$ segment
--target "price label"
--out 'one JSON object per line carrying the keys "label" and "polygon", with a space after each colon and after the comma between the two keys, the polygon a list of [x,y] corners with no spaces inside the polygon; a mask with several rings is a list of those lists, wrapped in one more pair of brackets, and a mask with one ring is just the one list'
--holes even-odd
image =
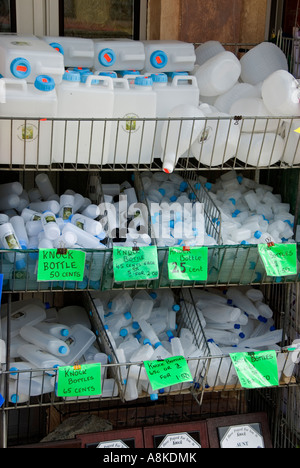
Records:
{"label": "price label", "polygon": [[72,397],[101,395],[102,392],[101,387],[101,363],[96,363],[94,364],[89,364],[78,366],[74,366],[58,367],[57,397]]}
{"label": "price label", "polygon": [[116,247],[113,250],[113,265],[115,282],[151,280],[158,279],[159,273],[157,247],[153,246],[143,247],[138,248]]}
{"label": "price label", "polygon": [[263,262],[268,276],[273,276],[277,277],[282,276],[297,275],[297,244],[276,244],[273,246],[269,246],[265,244],[260,244],[258,248],[260,256]]}
{"label": "price label", "polygon": [[206,281],[208,277],[208,248],[205,247],[201,248],[189,248],[187,249],[183,247],[173,247],[169,249],[168,266],[169,280]]}
{"label": "price label", "polygon": [[275,351],[270,350],[270,351],[243,353],[238,353],[230,354],[231,359],[236,371],[242,387],[250,389],[274,386],[279,386],[277,357]]}
{"label": "price label", "polygon": [[37,280],[41,282],[48,281],[83,281],[84,276],[85,262],[86,256],[85,252],[77,250],[68,250],[64,252],[61,252],[55,249],[41,249],[39,252]]}
{"label": "price label", "polygon": [[149,380],[153,390],[157,390],[171,386],[177,384],[187,382],[192,382],[193,380],[191,373],[186,360],[183,356],[174,357],[168,358],[162,361],[145,361],[144,364]]}

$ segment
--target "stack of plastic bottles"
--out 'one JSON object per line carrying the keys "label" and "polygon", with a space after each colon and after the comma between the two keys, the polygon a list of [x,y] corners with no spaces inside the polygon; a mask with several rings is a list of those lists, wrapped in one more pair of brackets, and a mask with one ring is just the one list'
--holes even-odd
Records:
{"label": "stack of plastic bottles", "polygon": [[183,356],[187,358],[195,358],[189,364],[192,375],[195,380],[199,378],[199,364],[196,359],[204,355],[205,347],[199,347],[193,331],[186,327],[178,329],[178,318],[176,314],[180,314],[180,305],[171,289],[149,291],[143,290],[136,292],[129,291],[93,293],[94,303],[103,322],[107,335],[115,354],[117,361],[120,365],[121,381],[125,389],[125,397],[127,401],[136,399],[143,394],[149,394],[152,400],[156,400],[160,393],[191,387],[194,382],[172,386],[165,390],[155,391],[153,390],[145,370],[141,365],[142,362],[164,359],[173,356]]}
{"label": "stack of plastic bottles", "polygon": [[[211,387],[219,385],[229,385],[238,383],[237,375],[229,357],[231,353],[262,351],[266,350],[275,350],[278,354],[277,359],[279,380],[284,376],[289,378],[293,375],[295,363],[292,354],[284,354],[285,346],[281,347],[287,340],[282,329],[276,329],[273,312],[266,302],[263,293],[258,289],[246,287],[242,288],[231,287],[224,291],[212,289],[208,291],[193,289],[192,293],[208,344],[211,356],[215,356],[208,369],[207,376],[207,385]],[[190,295],[183,291],[183,295],[186,301],[190,301]]]}
{"label": "stack of plastic bottles", "polygon": [[219,209],[221,214],[221,219],[216,219],[215,222],[220,223],[222,240],[224,245],[236,245],[240,244],[247,245],[251,244],[293,242],[295,217],[291,213],[291,208],[289,203],[284,203],[280,194],[274,194],[274,187],[258,183],[234,171],[230,171],[219,178],[213,183],[207,182],[206,186],[213,201]]}
{"label": "stack of plastic bottles", "polygon": [[[21,403],[29,401],[30,397],[53,392],[57,381],[57,367],[62,366],[71,366],[77,364],[99,362],[105,365],[108,361],[108,356],[101,352],[96,341],[96,336],[91,327],[85,308],[77,305],[59,308],[51,307],[37,299],[12,303],[10,344],[9,383],[9,398],[12,403]],[[117,391],[117,386],[113,380],[107,378],[107,368],[102,366],[103,396],[111,396]],[[6,343],[7,337],[7,306],[3,305],[1,312],[1,325],[3,342]],[[1,360],[5,368],[6,362],[4,355]]]}

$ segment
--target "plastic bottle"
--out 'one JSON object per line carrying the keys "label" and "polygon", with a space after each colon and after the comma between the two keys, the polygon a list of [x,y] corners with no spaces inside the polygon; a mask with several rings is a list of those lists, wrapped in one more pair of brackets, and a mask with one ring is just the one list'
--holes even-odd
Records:
{"label": "plastic bottle", "polygon": [[153,355],[154,349],[150,342],[146,340],[145,344],[140,345],[140,347],[135,351],[133,353],[130,358],[130,362],[132,363],[136,363],[145,361],[150,360],[152,355]]}
{"label": "plastic bottle", "polygon": [[168,174],[173,172],[179,158],[183,156],[201,133],[204,127],[204,121],[197,120],[205,117],[202,111],[195,106],[185,105],[175,106],[168,116],[167,116],[170,121],[165,121],[162,129],[161,140],[162,153],[161,154],[161,159],[163,163],[163,170]]}
{"label": "plastic bottle", "polygon": [[110,311],[116,314],[120,313],[124,313],[130,311],[133,316],[131,309],[133,302],[133,300],[130,294],[126,291],[121,291],[123,292],[118,292],[114,298],[113,297],[110,303],[109,302],[109,307]]}
{"label": "plastic bottle", "polygon": [[70,329],[77,324],[80,324],[87,328],[91,328],[91,324],[84,307],[75,305],[70,305],[72,306],[68,306],[60,308],[57,313],[57,318],[58,322],[68,326]]}
{"label": "plastic bottle", "polygon": [[211,97],[220,95],[226,92],[230,89],[237,83],[241,73],[241,65],[239,60],[232,52],[224,51],[208,60],[196,70],[195,75],[197,79],[201,96]]}
{"label": "plastic bottle", "polygon": [[94,236],[98,236],[102,233],[105,235],[102,225],[99,221],[94,220],[88,217],[78,213],[73,215],[70,218],[71,223],[87,232],[88,232]]}
{"label": "plastic bottle", "polygon": [[108,38],[94,39],[94,68],[97,70],[110,71],[141,70],[145,67],[145,52],[143,44],[141,41],[136,41],[129,39],[118,39]]}
{"label": "plastic bottle", "polygon": [[72,195],[65,194],[60,196],[60,208],[59,215],[63,220],[67,220],[73,215],[74,197],[73,195]]}
{"label": "plastic bottle", "polygon": [[148,320],[151,316],[152,311],[154,305],[152,300],[151,299],[147,300],[136,298],[133,302],[131,308],[131,313],[134,321],[136,321],[140,324],[141,319]]}
{"label": "plastic bottle", "polygon": [[65,366],[65,363],[59,358],[45,351],[40,349],[36,346],[32,344],[26,344],[19,347],[19,355],[24,359],[28,361],[33,364],[36,368],[41,369],[47,369],[47,375],[56,374],[58,366]]}
{"label": "plastic bottle", "polygon": [[153,347],[154,345],[155,349],[160,342],[160,341],[153,328],[145,319],[141,319],[138,323],[140,328],[146,337],[147,338],[149,339]]}
{"label": "plastic bottle", "polygon": [[[217,323],[224,323],[231,322],[235,323],[239,318],[241,314],[241,310],[240,308],[228,306],[220,304],[208,304],[209,305],[204,305],[199,308],[206,319],[206,316],[210,321],[214,321]],[[196,306],[199,307],[199,305]]]}
{"label": "plastic bottle", "polygon": [[56,215],[59,213],[60,207],[59,203],[54,200],[50,200],[52,201],[39,201],[30,203],[29,208],[31,210],[36,211],[42,213],[46,211],[50,211]]}
{"label": "plastic bottle", "polygon": [[288,66],[287,59],[284,53],[276,44],[269,42],[263,42],[249,50],[240,60],[241,66],[241,81],[255,85],[264,81],[273,73],[278,70],[283,70],[288,71]]}
{"label": "plastic bottle", "polygon": [[209,366],[207,374],[207,383],[209,387],[213,387],[218,385],[219,381],[223,384],[227,382],[229,375],[230,366],[221,349],[212,339],[208,339],[208,345],[210,352],[210,356],[212,356],[209,362]]}
{"label": "plastic bottle", "polygon": [[132,316],[130,312],[127,312],[123,314],[116,314],[118,315],[113,314],[106,318],[105,322],[108,327],[113,335],[114,336],[116,337],[120,335],[120,330],[124,327],[126,327],[132,324]]}
{"label": "plastic bottle", "polygon": [[98,205],[92,204],[90,204],[84,208],[81,212],[81,214],[94,220],[100,216],[100,209]]}
{"label": "plastic bottle", "polygon": [[126,382],[125,387],[124,397],[125,401],[132,401],[137,399],[139,397],[137,387],[135,379],[129,378],[128,378]]}
{"label": "plastic bottle", "polygon": [[52,241],[56,239],[60,236],[60,229],[57,223],[55,214],[53,212],[49,211],[44,211],[46,212],[42,213],[41,218],[42,223],[44,232],[47,239],[52,240]]}
{"label": "plastic bottle", "polygon": [[26,208],[22,211],[21,215],[24,220],[25,224],[26,223],[29,221],[36,221],[41,220],[41,213],[36,211],[31,210],[27,208]]}
{"label": "plastic bottle", "polygon": [[195,50],[193,44],[181,41],[173,40],[145,40],[143,42],[145,53],[145,62],[144,71],[148,73],[156,73],[157,71],[164,72],[173,72],[180,71],[189,72],[193,70],[196,59]]}
{"label": "plastic bottle", "polygon": [[252,97],[257,98],[261,98],[261,90],[256,86],[252,85],[248,83],[241,83],[239,82],[233,86],[230,90],[223,94],[218,97],[215,102],[214,105],[219,111],[229,115],[231,107],[234,103],[240,99]]}
{"label": "plastic bottle", "polygon": [[44,333],[49,334],[59,339],[63,340],[67,338],[69,336],[70,332],[70,328],[66,325],[61,324],[59,323],[42,321],[35,325],[35,329],[36,328]]}
{"label": "plastic bottle", "polygon": [[64,227],[62,231],[62,235],[64,235],[68,232],[73,232],[77,237],[77,242],[81,247],[89,249],[104,249],[105,247],[99,240],[99,239],[85,231],[84,231],[71,223],[67,223]]}
{"label": "plastic bottle", "polygon": [[[0,243],[4,249],[11,250],[21,250],[21,246],[11,223],[7,223],[0,225]],[[5,253],[5,258],[11,263],[15,263],[17,270],[23,270],[26,266],[26,258],[25,254],[17,253]]]}
{"label": "plastic bottle", "polygon": [[19,205],[20,201],[20,197],[18,195],[14,194],[8,194],[1,196],[0,206],[0,210],[3,211],[9,209],[16,209]]}
{"label": "plastic bottle", "polygon": [[285,70],[278,70],[270,75],[264,82],[262,86],[262,97],[265,104],[270,113],[275,116],[282,115],[298,117],[300,108],[299,101],[300,95],[298,82],[291,73]]}
{"label": "plastic bottle", "polygon": [[119,345],[119,348],[123,349],[125,356],[126,361],[129,362],[132,355],[139,347],[140,349],[140,344],[138,340],[136,338],[132,338],[125,341]]}
{"label": "plastic bottle", "polygon": [[68,67],[73,67],[92,68],[94,64],[94,43],[92,39],[78,37],[46,36],[42,36],[39,38],[46,42],[55,50],[63,55],[64,64],[65,68]]}
{"label": "plastic bottle", "polygon": [[197,47],[195,51],[196,57],[196,64],[200,66],[202,65],[208,60],[212,58],[220,53],[225,51],[225,49],[223,45],[218,41],[211,40],[205,42]]}
{"label": "plastic bottle", "polygon": [[283,330],[275,330],[266,333],[263,335],[258,336],[253,338],[249,338],[248,340],[243,341],[243,346],[251,348],[251,347],[258,348],[276,344],[282,341],[283,337]]}
{"label": "plastic bottle", "polygon": [[278,133],[241,133],[241,135],[236,156],[243,163],[256,167],[267,167],[275,164],[280,161],[283,155],[285,147],[283,138]]}
{"label": "plastic bottle", "polygon": [[232,300],[233,304],[238,307],[245,312],[251,317],[256,318],[254,319],[259,319],[261,316],[259,311],[248,297],[235,287],[232,287],[228,289],[226,294],[228,298]]}
{"label": "plastic bottle", "polygon": [[170,353],[174,356],[181,356],[185,357],[186,355],[185,351],[182,344],[181,339],[177,337],[175,337],[171,339],[171,349],[172,353]]}
{"label": "plastic bottle", "polygon": [[32,326],[25,326],[20,329],[20,334],[22,338],[44,350],[54,355],[54,356],[63,357],[68,356],[70,351],[68,347],[62,340],[58,339],[52,335],[43,332],[36,328]]}
{"label": "plastic bottle", "polygon": [[[270,117],[270,112],[266,107],[262,98],[258,97],[246,97],[235,101],[232,105],[229,112],[230,115],[235,116],[242,115],[244,119],[241,126],[241,131],[250,133],[265,132],[271,132],[275,133],[278,132],[280,127],[277,119]],[[249,118],[255,116],[255,119]],[[260,117],[268,117],[264,119]]]}
{"label": "plastic bottle", "polygon": [[35,182],[43,199],[46,201],[52,196],[55,195],[55,191],[51,182],[48,175],[43,173],[39,173],[35,178]]}
{"label": "plastic bottle", "polygon": [[69,336],[65,342],[65,344],[69,347],[70,351],[68,355],[63,357],[63,360],[67,366],[72,365],[76,362],[83,356],[85,352],[96,340],[96,335],[89,329],[78,323],[71,328],[71,331]]}
{"label": "plastic bottle", "polygon": [[204,331],[206,336],[208,339],[212,339],[217,343],[220,345],[231,346],[237,345],[240,343],[240,339],[238,335],[237,334],[230,331],[224,330],[220,330],[206,327]]}
{"label": "plastic bottle", "polygon": [[28,247],[28,237],[26,228],[24,220],[21,216],[15,216],[11,218],[10,217],[10,222],[14,229],[17,238],[22,249],[26,250]]}
{"label": "plastic bottle", "polygon": [[19,182],[9,182],[11,183],[1,184],[0,185],[0,192],[1,196],[5,196],[7,194],[14,194],[19,196],[21,195],[23,191],[23,187],[21,183]]}

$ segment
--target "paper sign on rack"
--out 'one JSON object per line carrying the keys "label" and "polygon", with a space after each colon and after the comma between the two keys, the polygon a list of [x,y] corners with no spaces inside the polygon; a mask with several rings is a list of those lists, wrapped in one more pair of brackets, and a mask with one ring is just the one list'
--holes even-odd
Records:
{"label": "paper sign on rack", "polygon": [[173,247],[169,249],[168,266],[169,280],[206,281],[208,277],[208,247],[193,247],[189,248],[181,247]]}
{"label": "paper sign on rack", "polygon": [[71,397],[90,396],[101,395],[102,391],[101,386],[101,363],[95,363],[93,364],[87,364],[79,366],[74,366],[58,367],[57,397]]}
{"label": "paper sign on rack", "polygon": [[161,361],[145,361],[144,364],[149,380],[153,390],[158,390],[177,384],[194,381],[186,360],[183,356],[174,356]]}
{"label": "paper sign on rack", "polygon": [[251,389],[274,386],[279,386],[277,358],[276,351],[270,350],[269,351],[249,352],[236,353],[230,354],[231,359],[241,384],[243,388]]}
{"label": "paper sign on rack", "polygon": [[39,252],[37,280],[41,282],[46,281],[83,281],[85,265],[86,253],[79,250],[68,250],[64,252],[54,249],[41,249]]}
{"label": "paper sign on rack", "polygon": [[113,261],[114,277],[116,282],[152,280],[159,278],[158,255],[156,246],[151,246],[147,247],[141,247],[137,248],[131,247],[113,247]]}

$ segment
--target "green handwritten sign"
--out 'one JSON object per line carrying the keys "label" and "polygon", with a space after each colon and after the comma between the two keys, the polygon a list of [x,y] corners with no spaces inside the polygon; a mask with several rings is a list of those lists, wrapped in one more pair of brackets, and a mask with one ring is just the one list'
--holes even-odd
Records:
{"label": "green handwritten sign", "polygon": [[259,253],[263,262],[268,276],[273,276],[277,277],[282,276],[297,275],[297,244],[276,244],[270,247],[265,244],[260,244],[258,247]]}
{"label": "green handwritten sign", "polygon": [[101,395],[102,391],[101,386],[101,363],[96,363],[94,364],[89,364],[78,366],[58,367],[57,396],[62,397],[92,396]]}
{"label": "green handwritten sign", "polygon": [[145,361],[144,364],[149,380],[153,390],[157,390],[171,386],[176,384],[194,381],[186,360],[183,356],[177,356],[168,358],[162,361]]}
{"label": "green handwritten sign", "polygon": [[131,281],[153,280],[159,277],[157,246],[150,246],[148,247],[141,247],[136,249],[131,247],[114,247],[113,252],[113,261],[114,277],[116,282]]}
{"label": "green handwritten sign", "polygon": [[169,249],[168,266],[169,280],[206,281],[208,277],[208,249],[205,247],[193,248],[187,249],[183,247],[173,247]]}
{"label": "green handwritten sign", "polygon": [[54,249],[41,249],[39,252],[37,280],[41,282],[48,281],[83,281],[84,276],[85,262],[86,256],[85,252],[78,250],[67,250],[64,252]]}
{"label": "green handwritten sign", "polygon": [[267,351],[244,353],[238,353],[230,354],[230,356],[236,371],[242,387],[250,389],[275,386],[279,386],[278,372],[277,357],[275,351],[269,350],[271,351]]}

